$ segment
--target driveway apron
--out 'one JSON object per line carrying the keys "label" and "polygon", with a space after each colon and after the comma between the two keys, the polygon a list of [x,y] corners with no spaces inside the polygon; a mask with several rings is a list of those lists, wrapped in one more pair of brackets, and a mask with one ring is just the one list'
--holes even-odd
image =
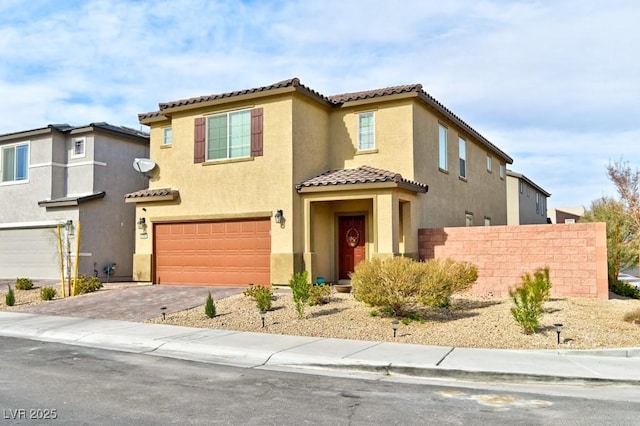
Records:
{"label": "driveway apron", "polygon": [[214,301],[222,298],[241,293],[245,289],[237,287],[173,286],[146,285],[144,286],[106,286],[101,291],[63,299],[58,299],[45,303],[13,309],[15,312],[103,319],[109,319],[129,321],[142,321],[162,316],[163,312],[167,314],[203,305],[210,290]]}

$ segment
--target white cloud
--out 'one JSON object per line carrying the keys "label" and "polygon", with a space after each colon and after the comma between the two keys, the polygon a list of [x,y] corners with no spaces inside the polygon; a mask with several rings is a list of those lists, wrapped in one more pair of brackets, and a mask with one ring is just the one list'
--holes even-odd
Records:
{"label": "white cloud", "polygon": [[638,165],[640,154],[634,146],[639,135],[640,61],[635,53],[640,42],[636,21],[640,7],[635,1],[606,2],[602,1],[469,1],[426,2],[316,1],[146,0],[33,1],[5,0],[0,7],[0,134],[58,123],[83,124],[96,120],[138,128],[137,113],[155,110],[159,102],[260,86],[293,77],[326,95],[420,82],[426,90],[515,159],[512,169],[524,174],[553,194],[550,205],[585,204],[610,190],[604,168],[610,159],[624,158]]}

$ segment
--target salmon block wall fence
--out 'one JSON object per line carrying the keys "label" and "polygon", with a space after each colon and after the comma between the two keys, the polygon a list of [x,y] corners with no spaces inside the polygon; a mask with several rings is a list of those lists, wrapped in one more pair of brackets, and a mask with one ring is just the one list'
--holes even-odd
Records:
{"label": "salmon block wall fence", "polygon": [[508,289],[521,283],[520,277],[525,273],[533,273],[537,268],[549,267],[552,286],[551,297],[571,297],[608,298],[606,230],[606,223],[577,223],[575,224],[556,224],[507,226],[432,228],[419,230],[419,253],[421,261],[436,258],[449,258],[473,263],[478,267],[479,275],[477,282],[472,289],[473,294],[479,296],[493,295],[499,297],[508,296]]}

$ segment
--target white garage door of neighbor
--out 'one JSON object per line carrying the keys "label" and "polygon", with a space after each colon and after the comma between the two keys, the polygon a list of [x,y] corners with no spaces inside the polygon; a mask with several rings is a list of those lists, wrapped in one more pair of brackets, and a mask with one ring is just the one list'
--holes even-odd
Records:
{"label": "white garage door of neighbor", "polygon": [[55,279],[60,278],[60,261],[57,242],[56,228],[49,227],[45,228],[5,229],[0,229],[0,278],[9,279],[15,279],[19,277],[25,277],[33,279]]}

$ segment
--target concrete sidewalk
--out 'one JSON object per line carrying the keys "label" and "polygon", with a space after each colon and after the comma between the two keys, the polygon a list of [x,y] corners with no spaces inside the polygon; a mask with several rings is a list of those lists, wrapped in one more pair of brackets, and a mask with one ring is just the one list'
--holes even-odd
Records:
{"label": "concrete sidewalk", "polygon": [[640,348],[605,350],[501,350],[460,348],[294,336],[193,328],[160,324],[153,324],[106,319],[97,319],[34,314],[2,311],[0,315],[0,336],[61,343],[251,368],[324,368],[365,371],[422,377],[447,377],[472,380],[579,382],[640,384]]}

